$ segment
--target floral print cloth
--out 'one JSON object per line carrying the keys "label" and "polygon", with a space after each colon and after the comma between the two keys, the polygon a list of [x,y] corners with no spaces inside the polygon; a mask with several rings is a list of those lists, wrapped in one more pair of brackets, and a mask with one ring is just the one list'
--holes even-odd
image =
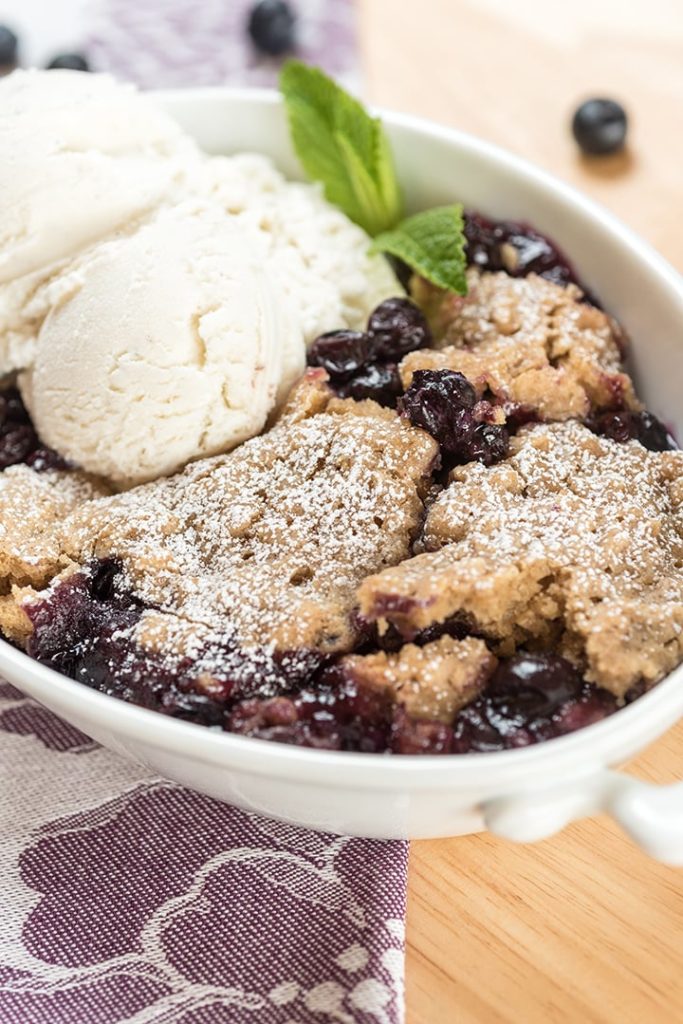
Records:
{"label": "floral print cloth", "polygon": [[353,1024],[397,1024],[403,1017],[403,938],[407,846],[318,834],[248,814],[157,778],[100,747],[6,684],[1,684],[0,699],[0,1024]]}

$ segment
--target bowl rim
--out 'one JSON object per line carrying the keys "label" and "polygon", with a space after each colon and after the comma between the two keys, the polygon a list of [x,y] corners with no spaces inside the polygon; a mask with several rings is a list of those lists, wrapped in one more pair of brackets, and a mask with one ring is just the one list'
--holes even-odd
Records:
{"label": "bowl rim", "polygon": [[[303,778],[310,784],[326,785],[333,779],[358,788],[392,788],[399,784],[408,791],[426,786],[444,788],[461,784],[470,787],[533,774],[543,778],[543,769],[569,767],[575,775],[579,763],[587,774],[599,769],[611,757],[618,757],[625,747],[644,745],[653,735],[663,733],[669,725],[658,721],[663,713],[674,711],[683,716],[683,664],[640,698],[606,719],[567,735],[522,748],[485,753],[454,755],[384,755],[305,748],[214,730],[135,705],[91,689],[41,664],[0,637],[0,674],[7,665],[14,680],[26,676],[29,692],[40,702],[40,689],[49,707],[76,707],[79,720],[106,724],[110,732],[172,752],[182,751],[200,764],[238,764],[241,770],[260,775],[279,774],[288,779]],[[683,312],[683,277],[650,245],[605,208],[560,179],[514,153],[471,134],[420,117],[374,107],[388,127],[440,139],[454,149],[464,150],[507,173],[513,173],[550,195],[552,200],[594,221],[605,234],[628,251],[665,285]],[[176,104],[211,104],[218,102],[258,108],[282,108],[281,96],[274,90],[215,86],[211,87],[159,90],[149,93],[168,110]],[[21,681],[12,684],[21,690]]]}

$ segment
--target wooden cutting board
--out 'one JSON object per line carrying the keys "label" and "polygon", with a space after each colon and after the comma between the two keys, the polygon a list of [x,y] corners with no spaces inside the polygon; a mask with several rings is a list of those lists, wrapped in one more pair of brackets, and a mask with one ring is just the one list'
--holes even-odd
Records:
{"label": "wooden cutting board", "polygon": [[[576,0],[569,5],[550,0],[359,0],[370,97],[373,101],[466,129],[514,150],[577,186],[612,209],[683,271],[683,6],[680,0]],[[601,820],[574,825],[556,838],[530,847],[514,846],[487,836],[413,843],[409,887],[407,986],[407,1024],[593,1024],[675,1024],[683,1021],[683,871],[657,865],[639,852],[611,823]],[[626,104],[632,123],[629,153],[597,162],[580,158],[567,127],[572,111],[581,99],[602,93]],[[629,768],[642,777],[661,782],[683,779],[683,724],[653,746]]]}

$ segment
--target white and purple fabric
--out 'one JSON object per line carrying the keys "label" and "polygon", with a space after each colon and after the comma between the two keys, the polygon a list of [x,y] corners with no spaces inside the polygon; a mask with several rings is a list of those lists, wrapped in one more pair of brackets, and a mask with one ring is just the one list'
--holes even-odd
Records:
{"label": "white and purple fabric", "polygon": [[0,1024],[398,1024],[403,1018],[403,940],[407,845],[321,835],[250,815],[159,779],[101,748],[8,685],[0,685]]}
{"label": "white and purple fabric", "polygon": [[[239,84],[253,86],[271,86],[276,83],[281,63],[277,60],[259,55],[248,39],[246,27],[253,0],[202,0],[201,4],[176,0],[103,0],[94,7],[89,34],[84,38],[84,46],[93,67],[134,81],[143,88],[160,88],[193,85]],[[353,79],[357,64],[357,54],[353,7],[350,0],[289,0],[297,15],[297,45],[295,55],[300,59],[324,67],[328,72],[346,80]]]}
{"label": "white and purple fabric", "polygon": [[[20,55],[22,64],[43,66],[59,52],[84,52],[94,71],[108,71],[148,89],[171,87],[232,84],[270,87],[277,82],[280,61],[258,55],[247,35],[248,14],[255,0],[58,0],[4,0],[0,14],[0,20],[14,29],[20,40]],[[357,84],[358,53],[353,0],[288,0],[297,15],[296,57],[320,66],[351,84]]]}
{"label": "white and purple fabric", "polygon": [[[8,685],[0,683],[0,1024],[399,1024],[403,1019],[404,931],[407,845],[321,835],[249,815],[159,779],[98,746]],[[31,0],[15,7],[25,53],[43,56],[64,49],[84,50],[95,70],[107,70],[147,87],[233,83],[270,86],[276,79],[279,63],[258,57],[244,35],[249,0],[205,0],[198,4],[173,0],[72,0],[51,6]],[[353,82],[358,60],[350,0],[292,0],[300,19],[299,56]],[[35,40],[31,32],[41,6],[44,14]]]}

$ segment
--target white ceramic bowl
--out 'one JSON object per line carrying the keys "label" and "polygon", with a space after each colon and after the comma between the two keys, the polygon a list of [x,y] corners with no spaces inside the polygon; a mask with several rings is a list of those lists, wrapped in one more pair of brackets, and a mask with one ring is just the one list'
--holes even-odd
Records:
{"label": "white ceramic bowl", "polygon": [[[576,817],[605,810],[613,814],[644,848],[660,859],[683,864],[683,786],[653,787],[612,770],[664,732],[683,714],[683,667],[642,698],[609,719],[568,736],[522,750],[448,757],[400,757],[311,751],[211,731],[120,702],[62,677],[0,641],[0,674],[106,746],[198,791],[260,813],[318,829],[382,838],[452,836],[486,828],[517,841],[533,840],[552,834]],[[404,116],[386,113],[385,118],[408,201],[415,208],[457,200],[491,215],[526,219],[558,241],[580,273],[632,335],[639,386],[647,403],[683,437],[682,390],[683,281],[653,250],[603,210],[534,167],[476,138]],[[253,149],[271,155],[287,173],[298,174],[290,147],[281,106],[275,94],[218,89],[161,93],[160,102],[211,153]]]}

